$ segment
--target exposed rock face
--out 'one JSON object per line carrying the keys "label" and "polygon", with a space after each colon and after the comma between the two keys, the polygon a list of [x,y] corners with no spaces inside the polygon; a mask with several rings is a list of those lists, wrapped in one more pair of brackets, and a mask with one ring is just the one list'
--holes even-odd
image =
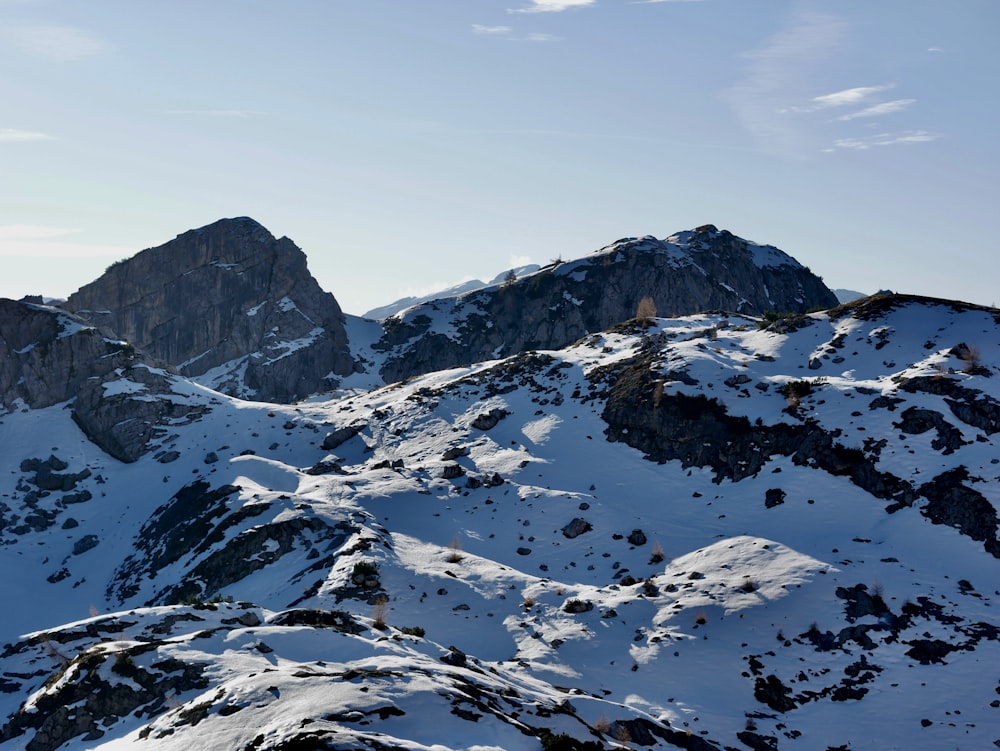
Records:
{"label": "exposed rock face", "polygon": [[111,330],[153,356],[172,364],[184,375],[198,378],[216,389],[239,397],[282,402],[292,401],[335,386],[335,376],[354,372],[341,310],[333,296],[323,291],[307,270],[305,254],[288,238],[277,239],[255,221],[246,217],[225,220],[183,234],[161,246],[144,251],[109,268],[103,276],[72,294],[63,307]]}
{"label": "exposed rock face", "polygon": [[37,409],[72,400],[73,419],[89,438],[108,453],[121,461],[130,462],[159,447],[167,434],[165,424],[179,425],[201,417],[209,408],[173,391],[174,375],[125,342],[109,338],[97,328],[59,309],[31,303],[0,300],[0,406],[7,411],[21,405]]}
{"label": "exposed rock face", "polygon": [[[835,307],[838,298],[814,274],[783,252],[770,246],[760,246],[708,225],[661,240],[651,237],[621,240],[580,260],[550,265],[531,275],[459,297],[421,304],[385,321],[385,334],[377,347],[392,353],[381,373],[386,382],[528,350],[560,348],[585,335],[637,317],[640,302],[648,296],[660,316],[674,316],[719,309],[761,316],[765,311],[802,312],[813,307]],[[643,315],[651,315],[647,302]]]}
{"label": "exposed rock face", "polygon": [[110,340],[94,327],[57,309],[41,305],[0,299],[0,406],[10,410],[18,400],[32,408],[42,408],[71,399],[90,378],[103,376],[128,362],[130,353],[124,343]]}

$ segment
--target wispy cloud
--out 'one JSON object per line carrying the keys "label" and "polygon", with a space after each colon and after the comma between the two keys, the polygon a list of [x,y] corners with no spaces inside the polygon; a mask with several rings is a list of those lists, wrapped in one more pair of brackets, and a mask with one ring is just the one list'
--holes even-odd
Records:
{"label": "wispy cloud", "polygon": [[799,12],[785,28],[766,40],[762,46],[744,55],[747,63],[743,79],[725,94],[737,118],[749,132],[762,150],[781,155],[800,155],[812,150],[808,145],[809,135],[795,119],[785,115],[794,110],[809,82],[811,68],[831,56],[838,49],[846,28],[843,20],[827,14]]}
{"label": "wispy cloud", "polygon": [[26,131],[9,128],[0,128],[0,142],[21,142],[32,141],[53,140],[53,137],[43,133],[38,132]]}
{"label": "wispy cloud", "polygon": [[0,225],[0,240],[25,240],[46,239],[76,233],[80,230],[28,224],[12,224],[8,225]]}
{"label": "wispy cloud", "polygon": [[704,0],[633,0],[632,4],[646,4],[669,3],[692,2],[701,2]]}
{"label": "wispy cloud", "polygon": [[882,103],[871,106],[857,112],[845,114],[839,117],[838,120],[843,121],[848,121],[859,118],[876,117],[900,112],[908,108],[917,101],[914,99],[902,99]]}
{"label": "wispy cloud", "polygon": [[13,26],[0,30],[0,42],[13,46],[33,56],[61,62],[72,61],[105,53],[109,48],[104,41],[84,30],[72,27],[39,25]]}
{"label": "wispy cloud", "polygon": [[82,258],[121,258],[133,255],[136,249],[122,246],[82,242],[68,237],[82,233],[80,229],[29,224],[0,225],[0,258],[61,258],[65,259]]}
{"label": "wispy cloud", "polygon": [[857,87],[819,96],[813,98],[811,107],[812,111],[829,108],[857,105],[874,95],[893,88],[895,84],[886,84],[877,86]]}
{"label": "wispy cloud", "polygon": [[235,118],[247,118],[267,115],[267,112],[247,109],[206,109],[204,110],[173,110],[167,111],[167,115],[188,116],[222,117]]}
{"label": "wispy cloud", "polygon": [[940,139],[941,135],[922,130],[913,130],[894,133],[884,133],[861,138],[852,138],[838,139],[834,144],[836,148],[855,150],[866,150],[879,147],[896,145],[921,143],[934,141]]}
{"label": "wispy cloud", "polygon": [[508,26],[492,26],[477,24],[472,24],[473,33],[480,35],[493,35],[495,36],[511,34],[512,28]]}
{"label": "wispy cloud", "polygon": [[515,35],[512,27],[506,26],[486,26],[473,23],[472,28],[474,34],[487,36],[500,37],[510,41],[533,42],[539,43],[561,41],[563,38],[552,34],[536,32],[523,35]]}
{"label": "wispy cloud", "polygon": [[523,8],[515,9],[509,9],[508,12],[514,13],[562,12],[574,8],[590,6],[596,4],[596,0],[530,0],[531,5]]}
{"label": "wispy cloud", "polygon": [[545,42],[550,42],[561,41],[563,38],[559,36],[545,33],[528,33],[525,37],[521,38],[523,41],[544,43]]}

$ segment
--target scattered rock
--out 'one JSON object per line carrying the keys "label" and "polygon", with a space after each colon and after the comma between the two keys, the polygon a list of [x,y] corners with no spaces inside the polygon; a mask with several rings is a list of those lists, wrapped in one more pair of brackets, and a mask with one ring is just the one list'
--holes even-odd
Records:
{"label": "scattered rock", "polygon": [[564,536],[569,539],[573,539],[593,529],[592,525],[584,519],[578,517],[573,519],[560,530]]}

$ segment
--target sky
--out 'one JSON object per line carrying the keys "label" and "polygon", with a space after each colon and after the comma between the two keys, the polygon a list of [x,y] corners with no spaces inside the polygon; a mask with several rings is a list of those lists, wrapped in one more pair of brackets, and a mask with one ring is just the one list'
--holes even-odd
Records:
{"label": "sky", "polygon": [[776,245],[822,276],[828,286],[871,292],[881,289],[998,304],[993,216],[999,199],[1000,4],[994,0],[827,0],[251,0],[0,0],[0,296],[65,296],[100,275],[110,263],[224,217],[250,216],[304,249],[315,277],[350,314],[472,278],[489,279],[511,266],[577,257],[624,237],[669,234],[710,223],[753,241]]}

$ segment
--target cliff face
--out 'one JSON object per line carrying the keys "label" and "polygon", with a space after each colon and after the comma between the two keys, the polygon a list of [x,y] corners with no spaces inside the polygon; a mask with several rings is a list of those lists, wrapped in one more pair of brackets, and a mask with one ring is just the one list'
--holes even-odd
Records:
{"label": "cliff face", "polygon": [[177,377],[128,343],[114,339],[75,316],[53,307],[0,299],[0,414],[22,408],[40,409],[64,402],[70,402],[74,421],[87,437],[113,457],[125,462],[133,462],[145,453],[163,448],[170,436],[167,426],[173,428],[198,419],[209,411],[208,401],[195,399],[182,387],[176,392]]}
{"label": "cliff face", "polygon": [[338,377],[354,372],[341,310],[333,296],[323,291],[308,270],[304,253],[288,238],[277,239],[254,220],[245,218],[227,219],[180,235],[174,240],[111,266],[102,277],[80,289],[67,300],[63,307],[110,330],[146,352],[175,366],[179,372],[233,396],[283,402],[292,401],[332,387]]}
{"label": "cliff face", "polygon": [[775,247],[757,245],[708,225],[661,240],[651,237],[621,240],[582,259],[549,266],[520,279],[457,298],[423,303],[383,322],[387,331],[377,346],[390,354],[381,372],[386,382],[528,350],[561,348],[581,337],[636,317],[642,298],[651,297],[657,315],[667,317],[717,309],[759,316],[769,310],[800,313],[814,307],[833,307],[839,301],[815,274]]}
{"label": "cliff face", "polygon": [[73,398],[89,379],[103,377],[125,362],[125,344],[110,341],[95,328],[59,310],[46,306],[0,299],[0,406],[6,411],[21,405],[33,408],[44,408]]}

